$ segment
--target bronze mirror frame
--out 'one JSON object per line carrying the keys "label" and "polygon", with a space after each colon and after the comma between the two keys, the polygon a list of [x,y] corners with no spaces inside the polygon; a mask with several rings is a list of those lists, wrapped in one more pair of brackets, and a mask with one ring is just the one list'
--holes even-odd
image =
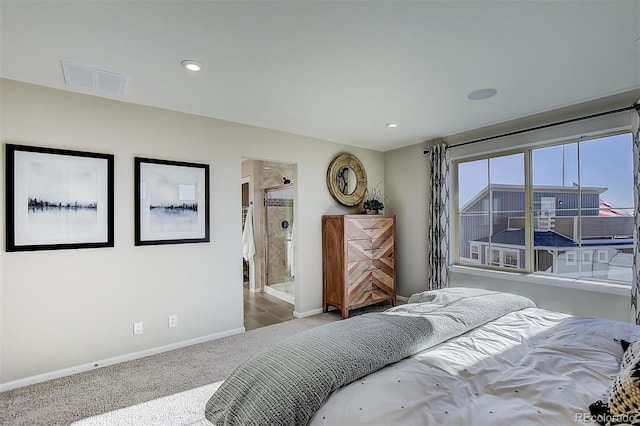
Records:
{"label": "bronze mirror frame", "polygon": [[[367,187],[367,175],[364,167],[358,158],[353,155],[344,153],[338,156],[332,160],[327,170],[326,180],[328,189],[333,198],[338,202],[346,206],[354,206],[360,203],[364,198]],[[340,191],[337,182],[338,173],[346,167],[350,168],[355,173],[357,181],[355,189],[352,194],[345,194]]]}

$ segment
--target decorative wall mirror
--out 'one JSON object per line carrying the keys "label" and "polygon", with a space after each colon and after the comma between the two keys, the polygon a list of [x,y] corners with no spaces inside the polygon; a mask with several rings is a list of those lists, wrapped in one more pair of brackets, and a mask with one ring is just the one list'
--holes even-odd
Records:
{"label": "decorative wall mirror", "polygon": [[357,157],[350,154],[341,154],[332,160],[328,168],[326,177],[328,190],[334,199],[345,206],[354,206],[360,203],[364,198],[367,186],[367,176],[364,167]]}

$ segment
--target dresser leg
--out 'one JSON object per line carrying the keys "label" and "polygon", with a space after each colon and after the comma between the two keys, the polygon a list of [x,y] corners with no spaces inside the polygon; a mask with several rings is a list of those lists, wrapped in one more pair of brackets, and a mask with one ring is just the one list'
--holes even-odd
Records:
{"label": "dresser leg", "polygon": [[348,317],[348,310],[347,308],[343,308],[342,311],[342,317],[343,319],[347,319]]}

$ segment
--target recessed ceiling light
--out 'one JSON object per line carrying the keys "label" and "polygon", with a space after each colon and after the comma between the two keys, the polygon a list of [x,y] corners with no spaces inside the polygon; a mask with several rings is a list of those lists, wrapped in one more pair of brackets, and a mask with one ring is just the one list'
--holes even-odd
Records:
{"label": "recessed ceiling light", "polygon": [[494,96],[497,94],[497,90],[493,88],[486,88],[482,89],[476,90],[467,95],[467,98],[471,100],[483,100]]}
{"label": "recessed ceiling light", "polygon": [[396,122],[388,122],[390,123],[386,123],[386,127],[391,128],[396,128],[398,127],[398,123]]}
{"label": "recessed ceiling light", "polygon": [[182,60],[181,65],[187,70],[196,72],[201,70],[203,65],[199,62],[194,60]]}

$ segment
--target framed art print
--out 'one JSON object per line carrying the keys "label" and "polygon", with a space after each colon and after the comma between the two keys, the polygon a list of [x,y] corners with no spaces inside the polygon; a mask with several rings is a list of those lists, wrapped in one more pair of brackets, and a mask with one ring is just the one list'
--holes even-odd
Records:
{"label": "framed art print", "polygon": [[148,245],[210,242],[209,217],[209,165],[202,164],[143,158],[135,157],[135,246]]}
{"label": "framed art print", "polygon": [[114,155],[39,147],[6,144],[6,248],[7,252],[20,251],[112,247],[114,243]]}

